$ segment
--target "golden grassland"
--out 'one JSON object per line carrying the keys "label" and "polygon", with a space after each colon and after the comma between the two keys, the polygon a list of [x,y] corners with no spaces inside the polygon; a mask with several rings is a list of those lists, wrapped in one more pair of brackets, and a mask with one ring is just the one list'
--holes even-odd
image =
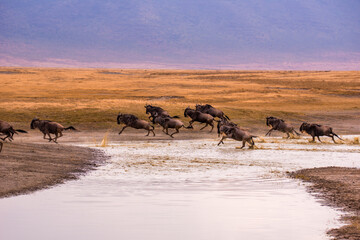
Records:
{"label": "golden grassland", "polygon": [[271,115],[276,116],[297,124],[303,121],[316,121],[324,124],[329,123],[334,124],[346,132],[344,124],[351,125],[353,131],[360,132],[358,127],[360,112],[360,71],[337,72],[331,71],[228,71],[206,70],[139,70],[117,69],[69,69],[47,68],[18,68],[0,67],[0,119],[22,125],[27,125],[33,117],[55,120],[65,124],[79,124],[86,128],[96,127],[107,128],[115,124],[116,116],[119,112],[136,114],[141,118],[147,118],[145,113],[144,104],[150,104],[160,106],[167,110],[172,115],[180,115],[183,119],[183,111],[187,106],[194,107],[198,103],[203,104],[208,103],[223,110],[231,119],[243,126],[264,126],[265,117]]}

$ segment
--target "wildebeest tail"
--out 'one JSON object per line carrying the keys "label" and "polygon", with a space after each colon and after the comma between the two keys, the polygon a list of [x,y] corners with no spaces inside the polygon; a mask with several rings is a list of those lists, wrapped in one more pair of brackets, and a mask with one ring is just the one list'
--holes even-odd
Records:
{"label": "wildebeest tail", "polygon": [[224,113],[225,118],[228,120],[230,120],[230,118],[226,115]]}
{"label": "wildebeest tail", "polygon": [[66,128],[63,129],[66,130],[72,130],[77,131],[77,129],[72,126],[70,126]]}
{"label": "wildebeest tail", "polygon": [[26,131],[21,129],[17,129],[14,131],[24,133],[29,133]]}
{"label": "wildebeest tail", "polygon": [[338,138],[343,141],[345,141],[341,138],[336,134],[331,130],[333,129],[330,129],[331,133]]}
{"label": "wildebeest tail", "polygon": [[176,115],[177,116],[172,116],[172,118],[174,118],[179,119],[180,117]]}

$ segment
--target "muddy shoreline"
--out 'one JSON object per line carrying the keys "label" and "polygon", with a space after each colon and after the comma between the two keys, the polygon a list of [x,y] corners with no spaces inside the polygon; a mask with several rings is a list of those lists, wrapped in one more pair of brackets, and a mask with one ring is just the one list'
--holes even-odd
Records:
{"label": "muddy shoreline", "polygon": [[4,143],[5,147],[0,155],[0,176],[1,180],[0,187],[0,198],[2,198],[24,194],[47,188],[55,185],[63,183],[68,180],[76,179],[83,174],[99,165],[104,163],[106,157],[101,151],[88,148],[56,144],[50,144],[46,143],[42,144],[36,143],[16,143]]}
{"label": "muddy shoreline", "polygon": [[344,210],[347,213],[341,219],[347,224],[341,228],[329,230],[328,234],[338,240],[348,239],[353,240],[360,239],[360,169],[354,168],[332,167],[326,167],[322,168],[318,168],[304,169],[290,173],[290,177],[303,180],[303,181],[313,183],[308,188],[309,192],[316,194],[316,196],[325,201],[327,205]]}

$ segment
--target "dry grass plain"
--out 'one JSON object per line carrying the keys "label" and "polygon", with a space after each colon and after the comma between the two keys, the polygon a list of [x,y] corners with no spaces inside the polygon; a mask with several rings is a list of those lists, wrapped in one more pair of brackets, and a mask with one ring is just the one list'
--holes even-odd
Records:
{"label": "dry grass plain", "polygon": [[183,110],[188,106],[194,107],[198,103],[208,103],[223,110],[232,120],[245,127],[255,130],[265,128],[265,117],[271,115],[283,118],[297,126],[303,121],[312,121],[333,126],[340,133],[359,133],[360,101],[360,71],[338,72],[326,71],[251,71],[181,70],[134,70],[112,69],[68,69],[46,68],[14,68],[0,67],[0,84],[1,88],[0,103],[0,119],[17,124],[17,127],[27,126],[34,116],[58,121],[64,124],[75,124],[85,129],[91,129],[95,127],[101,129],[116,127],[115,119],[118,112],[135,114],[142,118],[147,118],[144,108],[144,104],[151,104],[160,106],[168,110],[170,114],[183,116]]}

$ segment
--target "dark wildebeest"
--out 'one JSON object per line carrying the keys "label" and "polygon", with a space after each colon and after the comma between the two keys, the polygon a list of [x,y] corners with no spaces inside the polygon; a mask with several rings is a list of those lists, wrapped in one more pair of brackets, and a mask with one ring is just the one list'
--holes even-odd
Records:
{"label": "dark wildebeest", "polygon": [[271,116],[266,118],[266,124],[267,126],[271,126],[271,129],[267,132],[265,136],[270,136],[271,132],[274,130],[276,130],[287,134],[287,138],[291,137],[290,136],[290,134],[300,136],[300,134],[299,133],[295,131],[294,127],[284,121],[284,120],[274,117]]}
{"label": "dark wildebeest", "polygon": [[1,139],[4,141],[7,139],[10,141],[14,140],[13,139],[13,135],[15,134],[18,134],[18,132],[25,133],[27,133],[27,131],[19,129],[17,129],[15,130],[12,126],[12,125],[7,122],[3,121],[0,120],[0,134],[5,135],[5,137],[4,138],[0,138]]}
{"label": "dark wildebeest", "polygon": [[253,138],[258,137],[253,135],[252,135],[247,131],[243,130],[238,127],[231,127],[224,125],[220,128],[222,128],[224,134],[218,144],[219,146],[222,142],[224,144],[223,140],[227,138],[231,138],[238,141],[242,141],[243,144],[241,148],[243,148],[245,147],[245,143],[248,142],[249,146],[249,148],[253,148],[255,144],[253,140]]}
{"label": "dark wildebeest", "polygon": [[151,131],[155,137],[154,128],[149,122],[140,119],[134,115],[130,114],[123,114],[119,113],[117,117],[117,124],[119,124],[124,123],[125,125],[119,133],[120,135],[124,130],[125,128],[130,127],[137,129],[144,129],[148,131],[147,135],[145,136],[149,136],[150,131]]}
{"label": "dark wildebeest", "polygon": [[343,140],[338,135],[333,132],[332,128],[328,126],[324,126],[317,124],[312,124],[304,122],[300,127],[300,129],[299,129],[301,132],[305,132],[312,136],[312,141],[315,142],[315,138],[316,136],[321,143],[320,136],[326,136],[331,137],[335,144],[336,142],[333,136],[335,136],[341,140]]}
{"label": "dark wildebeest", "polygon": [[206,125],[199,130],[201,130],[203,129],[209,125],[212,127],[210,131],[211,133],[214,127],[213,120],[214,122],[214,117],[209,114],[203,113],[190,108],[191,107],[187,107],[184,112],[184,116],[186,117],[188,116],[192,119],[189,123],[189,126],[186,128],[193,128],[192,123],[196,121],[202,123],[206,123]]}
{"label": "dark wildebeest", "polygon": [[146,105],[144,106],[146,110],[146,114],[150,114],[149,119],[149,120],[153,121],[157,116],[165,117],[178,118],[180,117],[176,116],[171,117],[166,110],[165,110],[160,107],[150,105]]}
{"label": "dark wildebeest", "polygon": [[[31,129],[35,129],[38,128],[44,135],[43,139],[47,139],[50,141],[48,142],[53,141],[56,143],[57,143],[57,139],[63,136],[62,131],[65,130],[77,130],[72,126],[70,126],[66,128],[60,124],[59,123],[48,120],[41,120],[37,118],[34,118],[31,123]],[[55,138],[51,138],[50,134],[54,134],[55,136]],[[45,138],[47,134],[49,138]]]}
{"label": "dark wildebeest", "polygon": [[217,127],[218,136],[219,136],[226,131],[226,129],[230,128],[235,127],[238,125],[232,122],[227,120],[227,119],[224,118],[219,121],[218,120]]}
{"label": "dark wildebeest", "polygon": [[204,113],[210,114],[211,116],[220,118],[221,119],[225,119],[229,120],[231,119],[222,112],[224,111],[219,110],[208,104],[204,105],[196,104],[196,110],[201,112]]}
{"label": "dark wildebeest", "polygon": [[[158,116],[154,118],[153,123],[156,124],[156,123],[160,124],[163,128],[163,130],[162,131],[171,137],[173,138],[173,135],[179,133],[179,129],[183,127],[185,128],[184,124],[179,120],[178,119],[174,119],[170,117],[166,117]],[[168,130],[170,128],[176,129],[175,130],[175,132],[170,135],[169,135]]]}

